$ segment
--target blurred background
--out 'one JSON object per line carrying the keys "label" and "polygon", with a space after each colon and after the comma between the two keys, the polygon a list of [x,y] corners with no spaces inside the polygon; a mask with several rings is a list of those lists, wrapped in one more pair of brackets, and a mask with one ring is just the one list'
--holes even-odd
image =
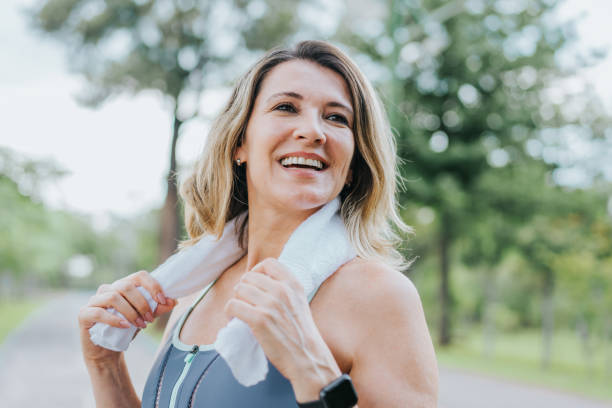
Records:
{"label": "blurred background", "polygon": [[[178,240],[185,238],[176,184],[200,154],[212,119],[226,101],[233,81],[267,49],[305,39],[327,39],[349,53],[376,87],[386,107],[396,137],[405,182],[401,193],[402,217],[417,233],[404,242],[405,256],[417,260],[406,273],[419,289],[441,369],[441,407],[548,406],[541,395],[558,399],[555,406],[612,406],[612,4],[606,0],[3,0],[0,5],[0,378],[13,378],[24,358],[18,350],[30,340],[33,350],[55,339],[48,332],[35,333],[41,322],[63,329],[57,344],[73,344],[71,358],[80,376],[85,377],[76,341],[76,313],[99,284],[141,269],[151,270],[174,251]],[[493,404],[483,389],[505,388],[516,399]],[[29,392],[8,386],[14,406],[31,406],[24,399]],[[72,327],[50,324],[53,318],[70,319]],[[83,407],[88,388],[74,400]],[[147,330],[153,346],[160,335]]]}

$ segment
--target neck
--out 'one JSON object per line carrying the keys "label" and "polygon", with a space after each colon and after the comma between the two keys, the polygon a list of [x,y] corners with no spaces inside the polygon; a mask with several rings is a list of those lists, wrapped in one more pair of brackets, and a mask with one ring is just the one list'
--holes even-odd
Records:
{"label": "neck", "polygon": [[280,255],[284,246],[289,239],[294,230],[305,220],[318,209],[295,212],[285,212],[281,211],[277,208],[271,208],[262,206],[249,202],[248,237],[246,271],[250,270],[260,262],[269,257],[278,258]]}

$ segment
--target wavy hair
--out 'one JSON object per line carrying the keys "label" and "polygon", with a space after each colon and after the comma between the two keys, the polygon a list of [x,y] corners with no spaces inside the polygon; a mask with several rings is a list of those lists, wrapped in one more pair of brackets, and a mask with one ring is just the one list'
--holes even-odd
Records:
{"label": "wavy hair", "polygon": [[[270,51],[254,64],[236,83],[230,98],[220,115],[213,122],[202,154],[195,164],[193,171],[181,184],[180,193],[185,205],[185,225],[190,238],[181,243],[181,247],[192,245],[204,234],[213,234],[220,237],[227,222],[248,209],[248,198],[246,182],[245,166],[239,167],[233,161],[236,150],[242,141],[253,106],[264,77],[277,65],[290,60],[305,60],[314,62],[341,75],[347,83],[355,113],[353,132],[355,140],[355,151],[351,165],[352,171],[352,182],[341,191],[341,216],[347,229],[349,237],[359,256],[365,259],[378,260],[401,270],[409,265],[398,249],[402,233],[412,232],[411,228],[404,223],[398,212],[396,200],[396,187],[399,181],[395,141],[384,108],[373,87],[353,61],[338,48],[328,43],[320,41],[304,41],[297,44],[293,49],[277,48]],[[241,244],[244,248],[246,241],[246,217],[240,228]]]}

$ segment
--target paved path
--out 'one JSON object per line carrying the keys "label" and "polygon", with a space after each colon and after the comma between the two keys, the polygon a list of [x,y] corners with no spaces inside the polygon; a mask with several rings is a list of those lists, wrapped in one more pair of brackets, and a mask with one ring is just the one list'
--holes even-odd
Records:
{"label": "paved path", "polygon": [[[0,407],[5,408],[37,408],[41,407],[82,408],[94,408],[95,406],[88,375],[81,357],[77,318],[80,307],[86,303],[90,294],[75,294],[71,293],[57,298],[32,314],[16,331],[12,333],[0,347]],[[141,394],[157,346],[149,337],[139,335],[126,353],[126,359],[136,391]]]}
{"label": "paved path", "polygon": [[[28,318],[0,347],[0,407],[5,408],[27,408],[50,407],[73,408],[94,408],[94,403],[88,376],[81,358],[76,318],[79,308],[88,300],[89,294],[67,294],[53,300]],[[611,408],[612,404],[591,401],[560,392],[510,383],[442,368],[440,374],[440,389],[439,408],[518,408],[541,407],[570,408]],[[156,346],[151,339],[141,335],[137,337],[125,356],[138,394],[142,392],[147,373],[151,365]]]}
{"label": "paved path", "polygon": [[480,375],[475,375],[445,368],[440,370],[440,383],[439,408],[539,408],[612,408],[612,403],[607,403],[594,401],[558,391],[498,380]]}

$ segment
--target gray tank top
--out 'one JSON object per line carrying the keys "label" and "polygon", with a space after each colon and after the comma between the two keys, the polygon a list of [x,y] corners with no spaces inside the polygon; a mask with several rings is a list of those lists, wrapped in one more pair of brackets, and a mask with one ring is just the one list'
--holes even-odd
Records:
{"label": "gray tank top", "polygon": [[[180,342],[179,335],[185,321],[195,307],[216,281],[207,286],[172,330],[172,334],[151,369],[142,395],[142,408],[166,407],[171,408],[243,408],[298,408],[291,384],[268,360],[269,370],[265,380],[251,387],[245,387],[236,381],[228,365],[214,349],[212,344],[206,345],[188,345]],[[316,289],[309,297],[309,303],[316,293]]]}

